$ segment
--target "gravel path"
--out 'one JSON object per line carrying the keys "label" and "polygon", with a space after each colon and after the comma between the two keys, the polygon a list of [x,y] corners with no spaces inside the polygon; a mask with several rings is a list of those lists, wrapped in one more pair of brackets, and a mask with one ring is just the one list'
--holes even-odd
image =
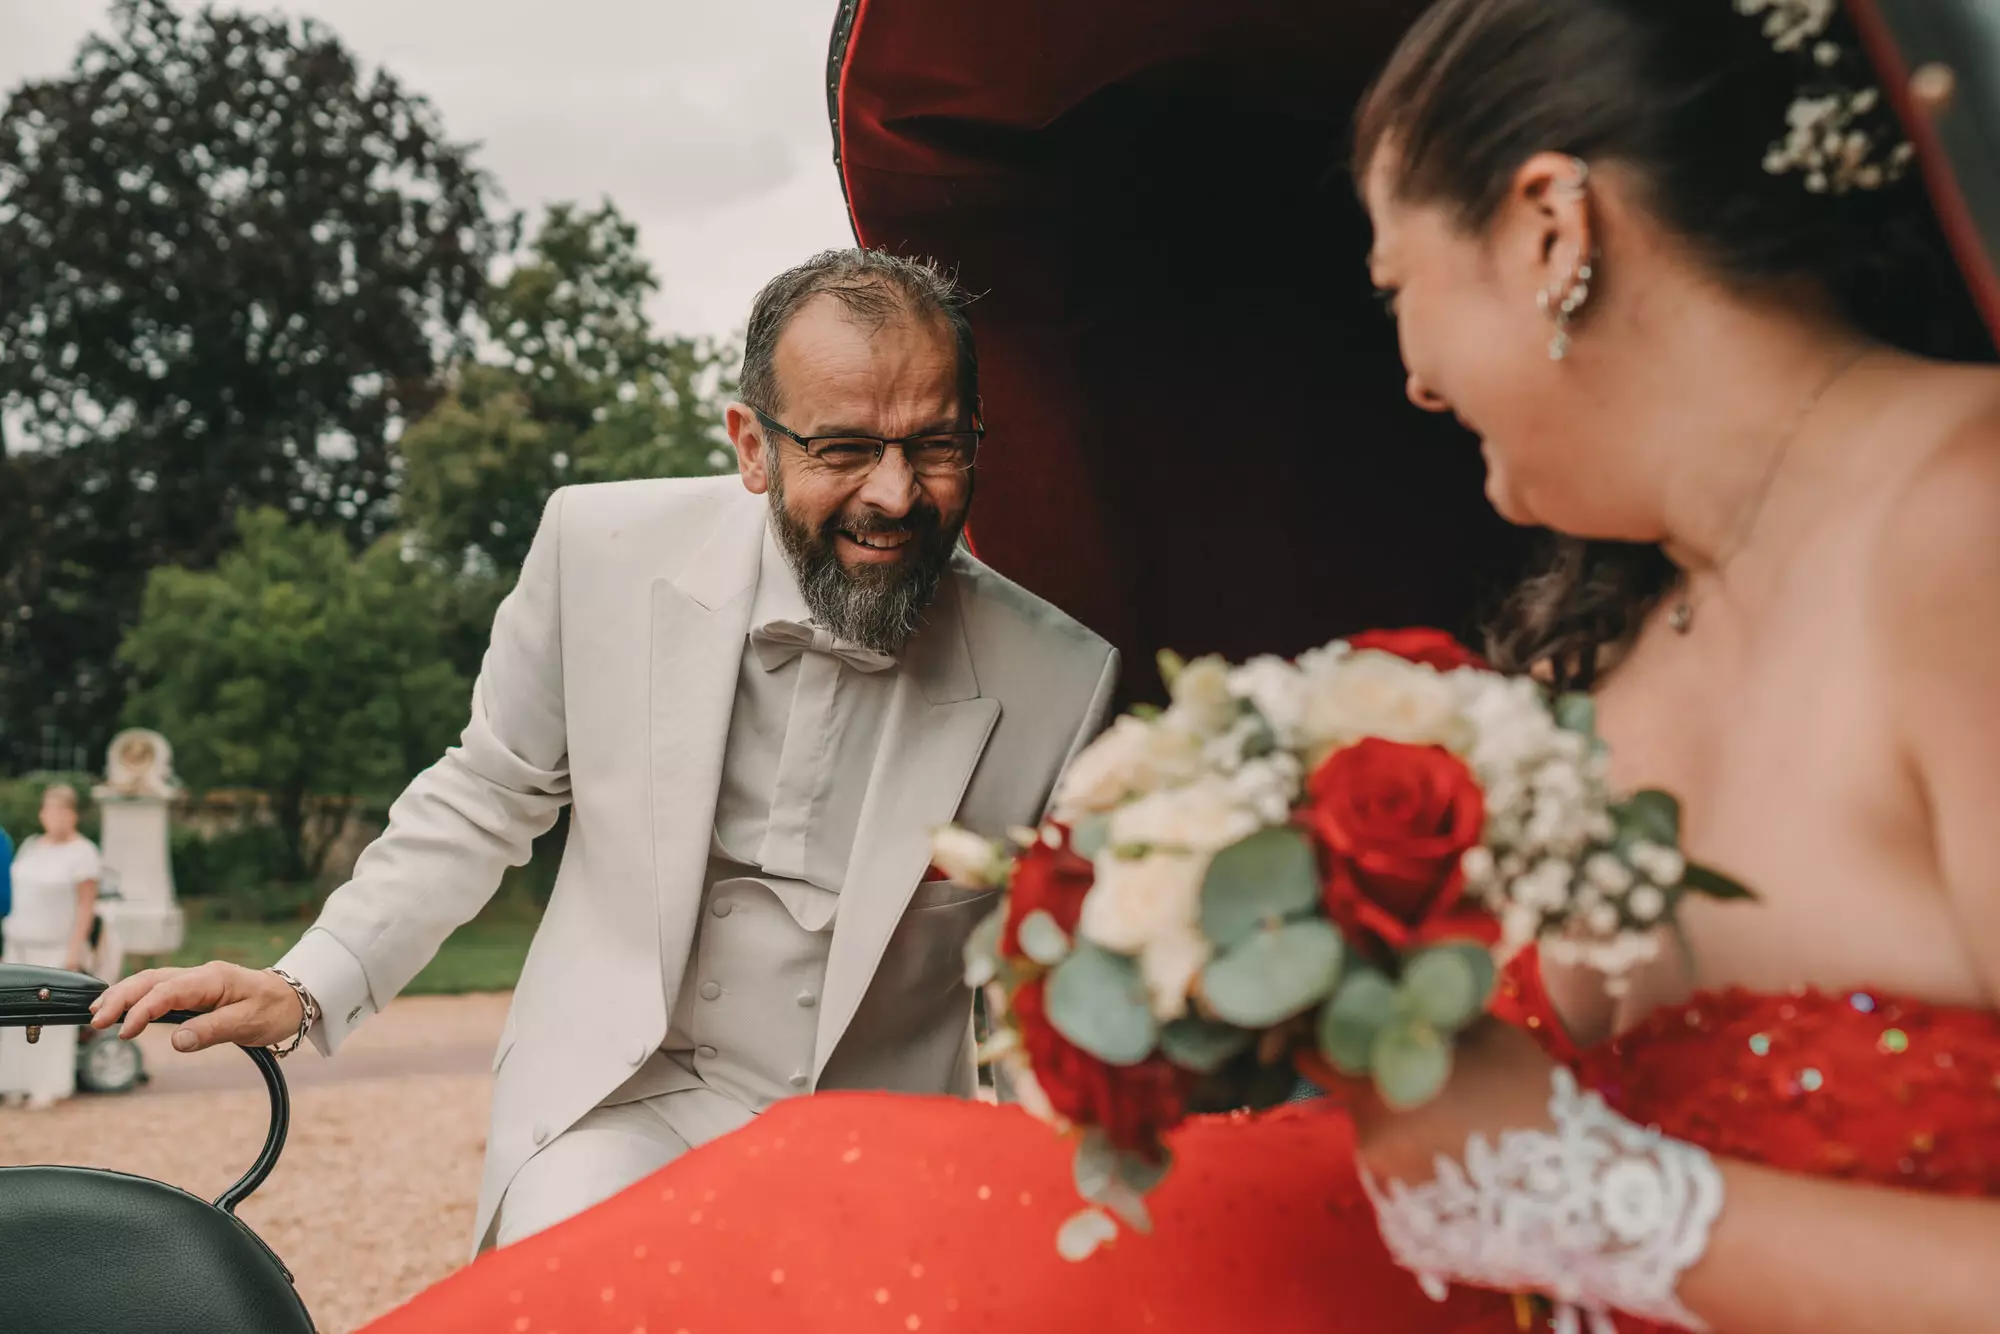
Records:
{"label": "gravel path", "polygon": [[[357,1033],[335,1062],[304,1049],[284,1063],[294,1093],[290,1139],[276,1172],[242,1208],[243,1218],[285,1259],[322,1334],[345,1334],[460,1266],[467,1257],[486,1127],[491,1055],[505,1015],[505,995],[399,999]],[[43,1113],[0,1109],[0,1165],[50,1162],[94,1165],[151,1176],[213,1199],[252,1162],[267,1125],[268,1103],[254,1066],[233,1048],[188,1056],[170,1050],[168,1029],[141,1036],[152,1083],[131,1095],[82,1097]]]}

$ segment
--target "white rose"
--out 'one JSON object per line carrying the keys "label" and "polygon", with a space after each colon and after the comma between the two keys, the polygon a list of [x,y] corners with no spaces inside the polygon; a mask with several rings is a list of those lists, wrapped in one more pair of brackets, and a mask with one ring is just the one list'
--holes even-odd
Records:
{"label": "white rose", "polygon": [[1209,855],[1254,833],[1263,825],[1256,813],[1243,804],[1226,778],[1210,775],[1183,786],[1149,793],[1117,809],[1111,818],[1110,841],[1114,847],[1168,848]]}
{"label": "white rose", "polygon": [[998,886],[1010,861],[1005,846],[956,825],[947,825],[934,832],[932,840],[932,863],[950,879],[968,888],[988,889]]}
{"label": "white rose", "polygon": [[1285,823],[1301,792],[1302,769],[1296,756],[1286,751],[1277,751],[1244,764],[1227,780],[1233,796],[1265,826]]}
{"label": "white rose", "polygon": [[1458,706],[1457,694],[1443,675],[1386,653],[1369,650],[1348,654],[1329,670],[1308,675],[1304,730],[1307,741],[1317,747],[1341,747],[1370,736],[1408,744],[1438,744],[1457,748],[1472,737]]}
{"label": "white rose", "polygon": [[1139,965],[1155,1017],[1163,1023],[1182,1017],[1187,1012],[1189,993],[1195,980],[1212,955],[1212,945],[1196,926],[1189,925],[1148,942],[1140,954]]}
{"label": "white rose", "polygon": [[1230,669],[1224,660],[1216,656],[1207,656],[1186,664],[1176,678],[1172,687],[1172,704],[1168,712],[1191,731],[1201,735],[1213,735],[1227,730],[1240,712],[1240,704],[1230,690]]}
{"label": "white rose", "polygon": [[1095,880],[1084,901],[1079,923],[1079,934],[1104,948],[1124,954],[1138,954],[1152,944],[1189,929],[1198,919],[1199,895],[1207,863],[1200,858],[1178,854],[1155,853],[1135,860],[1104,855],[1095,862]]}
{"label": "white rose", "polygon": [[1268,724],[1281,747],[1296,746],[1304,717],[1304,677],[1298,669],[1282,658],[1267,655],[1254,658],[1228,672],[1227,686],[1233,695],[1251,704]]}
{"label": "white rose", "polygon": [[1201,771],[1201,741],[1185,729],[1126,715],[1079,753],[1067,769],[1059,785],[1055,804],[1056,818],[1069,822],[1084,815],[1109,811],[1134,794],[1191,778]]}

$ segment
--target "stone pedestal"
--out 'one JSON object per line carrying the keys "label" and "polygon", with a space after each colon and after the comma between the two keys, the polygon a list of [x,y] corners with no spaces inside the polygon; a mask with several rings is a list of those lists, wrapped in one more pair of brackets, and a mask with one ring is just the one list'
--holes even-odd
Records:
{"label": "stone pedestal", "polygon": [[168,820],[171,804],[180,793],[172,775],[170,745],[157,733],[136,729],[120,733],[111,743],[106,783],[93,791],[101,816],[101,847],[106,870],[105,887],[118,897],[105,903],[103,914],[125,953],[160,956],[177,950],[184,939],[184,914],[177,904],[169,854]]}

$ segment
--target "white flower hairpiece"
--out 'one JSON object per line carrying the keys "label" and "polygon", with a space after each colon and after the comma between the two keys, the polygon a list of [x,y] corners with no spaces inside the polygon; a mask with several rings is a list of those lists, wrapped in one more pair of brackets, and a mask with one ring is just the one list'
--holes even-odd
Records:
{"label": "white flower hairpiece", "polygon": [[[1855,190],[1876,190],[1903,178],[1914,160],[1915,148],[1883,113],[1881,91],[1871,83],[1861,87],[1843,86],[1830,75],[1803,89],[1787,109],[1787,134],[1772,145],[1763,160],[1764,171],[1775,176],[1802,171],[1809,192],[1843,195]],[[1734,0],[1734,9],[1745,17],[1763,16],[1762,31],[1780,54],[1809,50],[1815,67],[1834,72],[1849,53],[1826,34],[1838,10],[1838,0]]]}

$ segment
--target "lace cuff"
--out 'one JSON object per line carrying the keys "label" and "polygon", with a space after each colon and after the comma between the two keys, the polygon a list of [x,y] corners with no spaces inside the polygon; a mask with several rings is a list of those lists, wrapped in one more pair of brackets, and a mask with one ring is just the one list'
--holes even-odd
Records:
{"label": "lace cuff", "polygon": [[1704,1252],[1723,1199],[1721,1173],[1704,1150],[1639,1126],[1608,1108],[1597,1094],[1580,1091],[1570,1070],[1557,1068],[1549,1106],[1554,1130],[1508,1130],[1494,1144],[1478,1133],[1468,1141],[1463,1166],[1440,1155],[1434,1181],[1413,1188],[1394,1180],[1385,1187],[1362,1171],[1384,1240],[1399,1264],[1416,1274],[1427,1295],[1442,1301],[1450,1281],[1508,1292],[1541,1292],[1559,1303],[1554,1329],[1565,1334],[1588,1328],[1595,1334],[1611,1334],[1613,1310],[1699,1332],[1708,1327],[1676,1298],[1678,1279]]}

